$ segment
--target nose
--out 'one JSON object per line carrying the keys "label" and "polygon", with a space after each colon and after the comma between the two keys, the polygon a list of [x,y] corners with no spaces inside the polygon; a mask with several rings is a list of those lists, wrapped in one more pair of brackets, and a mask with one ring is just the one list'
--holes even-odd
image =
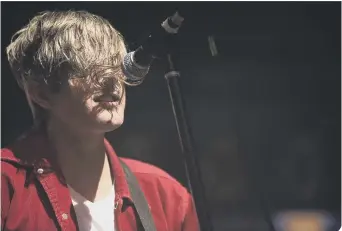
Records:
{"label": "nose", "polygon": [[121,101],[122,98],[121,95],[117,94],[114,94],[113,97],[114,102],[118,102]]}
{"label": "nose", "polygon": [[97,75],[98,80],[97,81],[99,85],[98,86],[104,94],[114,96],[114,97],[116,101],[121,99],[123,95],[124,87],[124,83],[120,81],[120,76],[121,72],[114,68],[104,68],[100,70],[99,70],[97,74]]}
{"label": "nose", "polygon": [[124,89],[123,83],[122,83],[118,80],[115,78],[105,78],[104,82],[104,86],[103,90],[104,94],[112,95],[114,101],[120,101],[122,98]]}
{"label": "nose", "polygon": [[109,78],[104,82],[106,82],[105,84],[105,88],[111,89],[110,90],[115,92],[120,91],[118,92],[122,91],[123,83],[117,79],[115,78]]}

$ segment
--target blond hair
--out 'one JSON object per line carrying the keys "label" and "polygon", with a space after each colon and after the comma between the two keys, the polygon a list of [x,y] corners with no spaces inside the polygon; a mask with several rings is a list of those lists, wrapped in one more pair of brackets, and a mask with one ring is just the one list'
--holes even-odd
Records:
{"label": "blond hair", "polygon": [[101,87],[101,82],[98,77],[106,75],[114,76],[121,83],[125,82],[120,66],[123,58],[126,53],[126,49],[123,37],[107,20],[101,17],[85,11],[57,11],[55,12],[48,11],[40,13],[36,16],[24,27],[15,33],[10,44],[6,49],[9,63],[12,71],[20,87],[25,91],[35,122],[40,121],[43,109],[31,101],[28,91],[29,83],[32,81],[45,86],[52,92],[57,93],[64,82],[71,78],[77,78],[85,80],[83,86]]}

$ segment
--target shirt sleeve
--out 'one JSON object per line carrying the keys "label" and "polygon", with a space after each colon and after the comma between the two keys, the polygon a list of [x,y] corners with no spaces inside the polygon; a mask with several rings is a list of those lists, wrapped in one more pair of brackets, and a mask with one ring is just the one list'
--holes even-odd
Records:
{"label": "shirt sleeve", "polygon": [[184,219],[182,227],[182,231],[200,231],[200,229],[197,215],[194,203],[191,194],[187,193],[187,198],[186,198]]}

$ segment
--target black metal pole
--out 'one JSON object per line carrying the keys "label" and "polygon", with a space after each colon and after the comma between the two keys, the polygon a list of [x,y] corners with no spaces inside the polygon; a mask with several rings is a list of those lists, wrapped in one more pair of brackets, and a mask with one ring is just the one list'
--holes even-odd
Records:
{"label": "black metal pole", "polygon": [[180,83],[180,74],[175,68],[172,59],[171,55],[168,55],[169,72],[166,73],[165,76],[168,87],[175,120],[178,132],[182,153],[184,158],[184,162],[186,171],[189,188],[193,197],[194,202],[196,209],[200,227],[201,231],[212,231],[213,227],[211,221],[210,213],[207,204],[198,161],[196,154],[194,150],[193,139],[191,131],[185,110],[185,103],[182,94]]}

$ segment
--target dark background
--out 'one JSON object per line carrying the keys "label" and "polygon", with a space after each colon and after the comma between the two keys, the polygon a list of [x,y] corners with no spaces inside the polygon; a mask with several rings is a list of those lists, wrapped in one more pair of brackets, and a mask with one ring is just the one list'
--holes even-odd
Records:
{"label": "dark background", "polygon": [[[129,45],[134,48],[135,42],[177,9],[183,14],[185,20],[179,36],[181,41],[179,62],[185,99],[199,157],[208,199],[217,230],[267,230],[262,217],[262,208],[259,201],[260,195],[268,197],[272,214],[289,209],[326,211],[335,216],[335,229],[340,225],[341,185],[340,170],[341,152],[341,2],[335,2],[209,2],[81,2],[17,3],[3,2],[1,8],[2,60],[1,64],[2,98],[2,146],[6,145],[32,124],[31,115],[24,96],[11,75],[5,53],[5,49],[12,35],[23,26],[38,12],[46,10],[86,10],[107,18],[125,37]],[[178,139],[167,88],[164,78],[164,66],[156,62],[142,86],[128,88],[128,101],[125,124],[117,131],[110,133],[108,137],[120,155],[146,161],[161,167],[185,185],[186,183]],[[214,35],[219,55],[211,57],[207,36]]]}

